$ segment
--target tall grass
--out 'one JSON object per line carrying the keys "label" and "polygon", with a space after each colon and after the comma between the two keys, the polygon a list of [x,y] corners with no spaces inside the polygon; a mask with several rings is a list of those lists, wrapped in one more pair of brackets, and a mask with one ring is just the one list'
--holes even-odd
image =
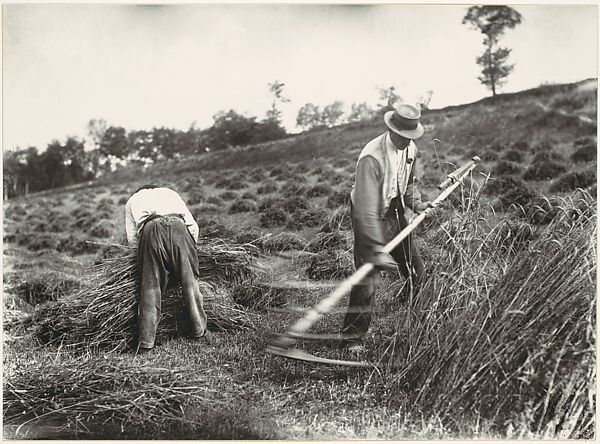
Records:
{"label": "tall grass", "polygon": [[406,319],[382,350],[387,370],[393,378],[394,389],[408,393],[415,411],[438,416],[446,426],[458,428],[462,422],[476,423],[486,420],[497,432],[505,434],[517,427],[523,436],[574,438],[593,438],[595,426],[595,346],[596,201],[582,192],[562,200],[563,206],[549,226],[532,228],[525,238],[499,224],[492,224],[493,216],[478,206],[478,194],[482,191],[475,186],[465,198],[464,213],[455,212],[448,222],[430,236],[429,243],[438,249],[430,275],[419,294],[409,299]]}

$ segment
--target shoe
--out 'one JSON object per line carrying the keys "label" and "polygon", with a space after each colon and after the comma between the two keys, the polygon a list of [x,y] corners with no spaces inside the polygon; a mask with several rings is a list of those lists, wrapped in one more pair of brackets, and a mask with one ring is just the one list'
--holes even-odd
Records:
{"label": "shoe", "polygon": [[355,340],[356,341],[349,341],[346,346],[346,350],[348,351],[352,354],[359,354],[364,352],[365,351],[365,347],[362,342],[363,341],[359,341]]}
{"label": "shoe", "polygon": [[146,354],[153,350],[153,348],[139,347],[136,352],[137,355]]}

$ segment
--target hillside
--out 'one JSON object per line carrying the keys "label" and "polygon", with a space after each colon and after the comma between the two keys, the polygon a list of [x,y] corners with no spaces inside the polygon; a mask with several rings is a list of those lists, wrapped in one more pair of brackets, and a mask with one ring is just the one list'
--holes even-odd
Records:
{"label": "hillside", "polygon": [[[401,301],[403,278],[387,273],[379,291],[365,359],[381,364],[371,373],[283,360],[263,353],[265,345],[299,315],[292,310],[310,307],[353,272],[349,201],[356,160],[364,144],[385,130],[382,119],[294,135],[282,140],[159,163],[146,169],[127,167],[97,181],[9,200],[4,205],[4,280],[5,380],[17,385],[48,364],[58,374],[70,368],[91,369],[99,357],[129,366],[192,368],[206,376],[205,382],[216,392],[201,393],[216,403],[184,399],[184,419],[157,424],[142,420],[124,434],[118,414],[103,426],[100,417],[86,423],[77,415],[53,415],[49,426],[12,413],[4,431],[8,436],[45,438],[184,437],[192,439],[517,438],[593,437],[595,405],[588,404],[595,380],[595,280],[595,259],[589,239],[595,234],[597,123],[597,80],[593,79],[568,85],[550,85],[423,113],[424,136],[417,141],[420,188],[432,200],[444,176],[477,154],[482,160],[472,177],[416,233],[431,277],[418,301]],[[252,328],[217,328],[205,344],[191,344],[180,338],[168,338],[149,355],[135,357],[126,352],[69,344],[67,324],[51,324],[69,304],[107,295],[93,278],[99,270],[116,269],[126,253],[122,210],[131,193],[147,182],[171,187],[181,194],[200,226],[200,248],[221,239],[220,255],[246,248],[254,266],[253,277],[240,281],[219,281],[224,310],[248,321]],[[348,299],[317,325],[317,331],[337,332]],[[46,344],[37,331],[42,314],[64,344]],[[307,343],[303,345],[321,355],[348,358],[335,344]],[[571,322],[562,324],[544,303]],[[56,394],[70,377],[56,378]],[[56,402],[70,412],[68,401],[57,396]],[[92,329],[93,321],[76,321]],[[483,331],[490,344],[478,340]],[[15,429],[27,419],[27,428]]]}

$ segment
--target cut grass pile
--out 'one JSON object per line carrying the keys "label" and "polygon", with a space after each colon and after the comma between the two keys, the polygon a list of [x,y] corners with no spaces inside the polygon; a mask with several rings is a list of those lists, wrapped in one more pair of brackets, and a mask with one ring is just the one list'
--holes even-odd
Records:
{"label": "cut grass pile", "polygon": [[[42,305],[37,308],[29,321],[34,325],[36,337],[43,343],[59,343],[66,345],[116,349],[129,343],[133,339],[138,291],[137,261],[134,254],[104,260],[93,269],[87,288],[60,300]],[[249,252],[250,246],[228,245],[221,241],[205,243],[198,246],[200,281],[200,289],[203,295],[210,329],[241,329],[254,328],[254,322],[249,312],[234,302],[228,291],[235,286],[252,283],[256,273],[251,267],[252,256]],[[162,309],[157,338],[161,341],[186,332],[187,320],[179,286],[169,288],[162,300]]]}
{"label": "cut grass pile", "polygon": [[14,435],[19,436],[19,429],[25,430],[27,425],[52,421],[60,424],[60,431],[71,436],[83,436],[87,434],[107,436],[111,429],[116,437],[149,424],[157,428],[165,427],[169,423],[187,422],[184,406],[194,400],[208,402],[212,397],[211,390],[194,369],[174,369],[134,365],[129,360],[121,360],[117,358],[85,357],[68,365],[49,362],[40,362],[17,369],[11,380],[5,382],[3,394],[3,423],[19,425]]}

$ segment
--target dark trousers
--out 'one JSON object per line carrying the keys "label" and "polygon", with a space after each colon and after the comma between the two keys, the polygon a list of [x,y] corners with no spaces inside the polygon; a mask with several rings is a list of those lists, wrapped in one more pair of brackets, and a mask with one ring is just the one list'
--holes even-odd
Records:
{"label": "dark trousers", "polygon": [[161,312],[161,296],[165,292],[170,275],[181,283],[183,297],[189,316],[193,338],[204,336],[207,324],[207,318],[203,308],[203,302],[196,278],[198,277],[198,258],[194,240],[181,217],[168,215],[154,218],[146,222],[141,234],[138,250],[138,264],[141,278],[138,308],[138,341],[139,347],[150,348],[154,346],[157,328]]}
{"label": "dark trousers", "polygon": [[[342,333],[354,335],[361,338],[367,331],[371,321],[376,284],[380,277],[380,272],[376,269],[360,283],[352,288],[350,295],[349,306],[343,324]],[[411,233],[390,253],[398,265],[399,270],[407,281],[407,292],[416,291],[424,275],[424,265],[418,249]],[[409,225],[404,215],[404,209],[395,198],[383,222],[385,238],[387,242],[391,241],[400,231]],[[356,269],[368,262],[371,252],[363,242],[360,236],[354,230],[354,261]]]}

